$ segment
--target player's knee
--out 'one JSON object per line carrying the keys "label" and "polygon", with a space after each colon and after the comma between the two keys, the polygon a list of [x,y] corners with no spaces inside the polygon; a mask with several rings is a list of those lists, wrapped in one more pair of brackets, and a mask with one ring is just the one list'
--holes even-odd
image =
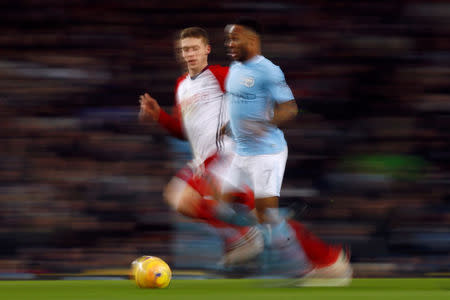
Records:
{"label": "player's knee", "polygon": [[192,203],[192,199],[182,190],[175,188],[169,184],[164,191],[164,199],[173,210],[183,215],[191,217],[194,212],[194,203]]}
{"label": "player's knee", "polygon": [[164,200],[172,209],[177,210],[178,203],[177,198],[177,194],[176,192],[170,184],[169,184],[164,188],[163,195]]}
{"label": "player's knee", "polygon": [[185,216],[189,217],[193,217],[195,216],[193,207],[190,206],[185,203],[187,202],[180,202],[176,208],[175,207],[176,212],[177,212]]}

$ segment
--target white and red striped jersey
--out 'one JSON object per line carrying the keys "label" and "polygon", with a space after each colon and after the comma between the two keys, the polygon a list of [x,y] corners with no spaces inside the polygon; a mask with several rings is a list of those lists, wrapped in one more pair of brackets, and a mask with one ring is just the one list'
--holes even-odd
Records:
{"label": "white and red striped jersey", "polygon": [[159,123],[171,132],[175,136],[180,137],[184,134],[191,146],[194,163],[199,164],[209,157],[217,152],[229,147],[231,142],[229,138],[224,138],[219,135],[220,128],[228,121],[226,103],[224,97],[224,83],[229,68],[215,65],[206,68],[199,74],[194,77],[187,74],[178,79],[175,91],[176,105],[176,110],[179,116],[170,117],[162,109],[160,114]]}

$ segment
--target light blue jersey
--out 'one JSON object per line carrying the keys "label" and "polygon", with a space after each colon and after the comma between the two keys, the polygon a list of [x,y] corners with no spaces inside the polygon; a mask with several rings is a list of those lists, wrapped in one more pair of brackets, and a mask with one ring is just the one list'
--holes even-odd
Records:
{"label": "light blue jersey", "polygon": [[[247,156],[265,154],[274,154],[283,151],[286,147],[286,142],[282,131],[275,126],[269,123],[273,116],[274,104],[289,101],[294,99],[292,92],[286,83],[284,75],[280,68],[264,57],[259,55],[243,63],[239,62],[232,63],[226,81],[226,90],[229,103],[229,108],[230,124],[234,139],[236,143],[236,152],[240,155]],[[261,136],[255,135],[254,126],[264,126],[267,132]]]}

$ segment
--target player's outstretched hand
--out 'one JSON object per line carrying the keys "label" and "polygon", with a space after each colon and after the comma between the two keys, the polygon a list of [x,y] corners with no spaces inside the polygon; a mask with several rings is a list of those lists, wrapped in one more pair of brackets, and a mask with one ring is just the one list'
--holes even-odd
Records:
{"label": "player's outstretched hand", "polygon": [[146,94],[140,96],[140,107],[139,120],[142,121],[146,121],[150,120],[157,121],[159,117],[160,109],[161,109],[157,101],[153,98],[147,93],[144,93]]}

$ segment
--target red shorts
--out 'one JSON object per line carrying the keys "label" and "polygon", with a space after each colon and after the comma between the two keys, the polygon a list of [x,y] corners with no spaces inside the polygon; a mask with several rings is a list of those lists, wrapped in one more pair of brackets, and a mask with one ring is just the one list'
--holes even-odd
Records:
{"label": "red shorts", "polygon": [[209,169],[219,157],[219,154],[214,154],[206,159],[202,165],[205,171],[201,174],[195,174],[195,173],[191,166],[187,165],[179,171],[175,176],[181,179],[187,183],[194,189],[203,197],[207,196],[211,196],[214,194],[213,191],[212,184],[216,185],[216,188],[220,188],[214,180],[212,175],[209,171]]}

